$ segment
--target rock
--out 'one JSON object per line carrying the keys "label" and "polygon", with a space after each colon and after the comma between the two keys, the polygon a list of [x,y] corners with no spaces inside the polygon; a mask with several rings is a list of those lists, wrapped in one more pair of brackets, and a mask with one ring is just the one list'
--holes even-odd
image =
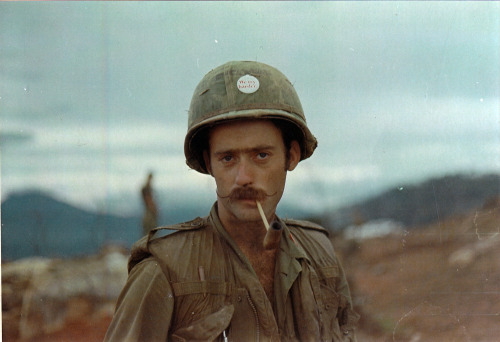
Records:
{"label": "rock", "polygon": [[496,247],[500,247],[500,234],[495,234],[490,237],[480,239],[469,246],[464,247],[459,249],[451,254],[448,259],[449,264],[453,266],[463,268],[468,266],[472,264],[478,257],[487,253],[492,249]]}

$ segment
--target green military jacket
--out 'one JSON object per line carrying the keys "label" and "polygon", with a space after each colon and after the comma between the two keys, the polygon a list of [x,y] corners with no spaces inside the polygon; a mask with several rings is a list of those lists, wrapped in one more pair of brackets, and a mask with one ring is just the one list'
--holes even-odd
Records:
{"label": "green military jacket", "polygon": [[[175,226],[158,228],[133,246],[129,263],[129,278],[117,302],[115,314],[104,341],[315,341],[355,341],[354,328],[359,316],[353,311],[349,289],[341,266],[324,229],[310,222],[290,220],[280,220],[284,227],[276,260],[273,303],[268,299],[251,264],[222,226],[214,206],[209,216]],[[172,234],[160,236],[164,229],[175,230]]]}

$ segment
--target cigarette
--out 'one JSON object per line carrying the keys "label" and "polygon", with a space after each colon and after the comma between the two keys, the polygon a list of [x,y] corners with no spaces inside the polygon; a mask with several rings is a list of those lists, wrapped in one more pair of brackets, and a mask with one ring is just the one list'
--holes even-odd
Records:
{"label": "cigarette", "polygon": [[266,228],[267,232],[264,238],[263,245],[266,250],[271,250],[276,249],[279,245],[282,229],[282,225],[278,221],[274,220],[270,226],[264,213],[261,205],[259,201],[256,201],[257,206],[261,217],[264,224]]}
{"label": "cigarette", "polygon": [[259,201],[256,201],[257,207],[263,222],[266,229],[268,232],[270,227],[261,205]]}

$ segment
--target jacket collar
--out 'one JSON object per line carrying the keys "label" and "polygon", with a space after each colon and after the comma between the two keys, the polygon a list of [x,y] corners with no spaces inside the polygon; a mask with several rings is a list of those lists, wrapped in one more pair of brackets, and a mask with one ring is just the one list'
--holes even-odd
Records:
{"label": "jacket collar", "polygon": [[[281,252],[286,254],[288,258],[295,259],[305,259],[309,261],[309,258],[302,247],[297,243],[289,229],[284,221],[277,217],[277,219],[283,227],[283,230],[279,249],[280,247]],[[210,214],[208,219],[219,234],[223,236],[233,248],[238,246],[237,245],[223,226],[218,215],[217,206],[217,202],[215,202],[211,209]],[[235,248],[239,255],[241,252],[239,248]]]}

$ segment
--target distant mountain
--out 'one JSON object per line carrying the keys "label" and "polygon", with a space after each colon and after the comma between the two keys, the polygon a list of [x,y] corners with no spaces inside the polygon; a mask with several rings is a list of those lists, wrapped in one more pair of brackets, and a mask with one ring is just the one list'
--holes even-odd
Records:
{"label": "distant mountain", "polygon": [[401,223],[407,227],[416,227],[445,219],[454,215],[463,214],[476,208],[481,208],[485,202],[492,198],[500,196],[500,175],[496,174],[487,175],[452,175],[426,181],[420,184],[401,187],[384,192],[380,195],[350,206],[339,209],[326,215],[326,220],[332,224],[337,230],[350,225],[380,219],[391,219]]}
{"label": "distant mountain", "polygon": [[141,217],[119,217],[111,215],[94,213],[82,210],[57,200],[46,194],[34,191],[10,195],[2,204],[1,211],[2,227],[1,231],[2,259],[9,260],[32,256],[61,257],[83,255],[97,252],[103,244],[113,242],[129,246],[141,236]]}
{"label": "distant mountain", "polygon": [[[2,245],[2,259],[10,260],[33,256],[56,257],[68,257],[84,255],[98,252],[102,245],[109,243],[119,244],[129,248],[135,241],[141,237],[142,232],[140,215],[124,217],[103,213],[96,213],[78,208],[58,200],[46,193],[32,190],[24,192],[11,194],[2,204],[1,211],[2,227],[1,231]],[[209,214],[213,202],[199,203],[163,199],[160,203],[169,203],[160,209],[159,225],[165,225],[188,221],[198,216],[205,216]],[[281,209],[280,215],[285,215],[292,210],[285,207]],[[300,212],[294,211],[297,218]]]}
{"label": "distant mountain", "polygon": [[[103,213],[96,213],[80,209],[55,199],[49,195],[35,190],[11,195],[2,203],[1,210],[2,227],[1,231],[2,259],[9,260],[32,256],[65,257],[84,255],[97,252],[105,243],[115,243],[130,247],[141,235],[141,216],[122,217]],[[500,175],[469,176],[457,175],[430,180],[421,184],[393,189],[358,204],[340,209],[327,214],[322,218],[311,218],[335,229],[341,229],[353,223],[361,223],[378,219],[391,219],[410,227],[426,224],[480,207],[490,198],[500,195]],[[186,203],[178,200],[159,210],[164,218],[160,225],[182,222],[201,216],[208,215],[212,203]],[[281,217],[305,218],[306,214],[292,208],[282,207],[278,212]]]}

